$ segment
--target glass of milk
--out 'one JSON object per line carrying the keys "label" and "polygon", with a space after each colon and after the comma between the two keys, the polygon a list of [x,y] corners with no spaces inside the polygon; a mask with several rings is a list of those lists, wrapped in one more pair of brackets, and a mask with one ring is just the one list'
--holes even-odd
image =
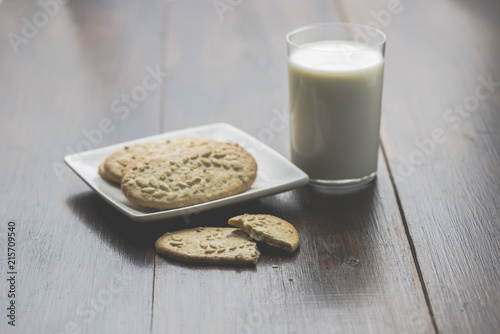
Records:
{"label": "glass of milk", "polygon": [[370,182],[376,178],[383,79],[385,43],[387,37],[380,31],[368,26],[340,23],[327,23],[308,26],[294,30],[287,34],[290,106],[291,146],[291,161],[309,175],[311,184],[339,188],[355,187]]}

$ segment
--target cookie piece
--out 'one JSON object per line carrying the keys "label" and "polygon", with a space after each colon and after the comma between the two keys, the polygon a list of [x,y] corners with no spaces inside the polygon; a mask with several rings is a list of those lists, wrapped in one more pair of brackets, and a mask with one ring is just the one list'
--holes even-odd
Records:
{"label": "cookie piece", "polygon": [[173,154],[183,150],[190,149],[197,147],[202,147],[211,143],[215,143],[213,139],[190,137],[180,137],[158,142],[152,142],[140,143],[128,146],[111,154],[104,162],[104,178],[115,183],[120,183],[123,173],[124,168],[138,157],[146,153],[153,152],[169,152]]}
{"label": "cookie piece", "polygon": [[182,261],[198,263],[224,264],[233,265],[256,265],[260,255],[255,242],[250,240],[249,236],[244,232],[237,228],[228,228],[200,227],[198,228],[186,229],[164,234],[156,241],[155,246],[157,252],[170,258]]}
{"label": "cookie piece", "polygon": [[245,214],[229,219],[228,223],[233,226],[239,227],[245,232],[249,234],[255,240],[264,242],[272,246],[280,248],[293,253],[297,248],[299,244],[299,237],[297,232],[293,225],[283,219],[270,215],[259,214],[255,215]]}
{"label": "cookie piece", "polygon": [[208,144],[204,150],[185,151],[176,155],[162,155],[152,154],[136,163],[132,164],[126,168],[121,185],[124,195],[131,201],[142,206],[161,210],[172,209],[206,202],[238,194],[248,189],[256,179],[257,171],[257,163],[251,155],[237,144],[229,143]]}

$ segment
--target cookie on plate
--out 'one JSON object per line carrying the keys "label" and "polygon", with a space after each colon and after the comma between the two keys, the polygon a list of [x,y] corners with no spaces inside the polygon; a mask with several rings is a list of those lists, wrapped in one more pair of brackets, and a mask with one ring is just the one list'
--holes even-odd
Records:
{"label": "cookie on plate", "polygon": [[157,252],[167,257],[177,260],[188,262],[212,264],[243,265],[254,265],[257,263],[260,253],[257,248],[256,243],[250,239],[246,233],[237,228],[197,227],[199,228],[186,229],[164,234],[156,241],[155,246]]}
{"label": "cookie on plate", "polygon": [[271,215],[259,214],[252,215],[250,214],[245,214],[231,218],[228,222],[230,225],[238,227],[250,235],[251,238],[260,241],[264,242],[272,246],[280,248],[293,253],[297,248],[299,244],[299,237],[297,232],[293,225],[282,219]]}
{"label": "cookie on plate", "polygon": [[202,149],[181,152],[175,155],[150,154],[129,165],[125,170],[122,179],[121,187],[124,194],[133,203],[146,207],[162,210],[178,208],[228,197],[242,192],[248,189],[256,179],[257,171],[257,163],[251,155],[237,144],[231,143],[213,143]]}
{"label": "cookie on plate", "polygon": [[180,137],[158,142],[150,142],[140,143],[128,146],[113,153],[103,162],[103,174],[99,169],[99,174],[105,179],[112,182],[120,183],[123,173],[124,168],[129,164],[142,155],[151,152],[175,153],[184,150],[191,149],[195,147],[202,147],[215,142],[214,140],[205,138],[187,137]]}
{"label": "cookie on plate", "polygon": [[110,182],[114,182],[107,174],[104,168],[104,163],[102,163],[98,168],[98,173],[101,178],[105,180]]}

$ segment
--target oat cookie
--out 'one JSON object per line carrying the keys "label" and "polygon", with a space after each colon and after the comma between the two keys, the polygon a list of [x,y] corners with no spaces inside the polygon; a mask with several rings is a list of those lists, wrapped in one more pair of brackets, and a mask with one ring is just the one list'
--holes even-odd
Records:
{"label": "oat cookie", "polygon": [[206,202],[234,195],[247,190],[255,180],[257,173],[257,163],[251,155],[237,144],[229,143],[208,144],[204,149],[185,151],[175,155],[165,155],[151,154],[126,168],[121,183],[123,193],[131,201],[139,205],[163,210],[177,208]]}
{"label": "oat cookie", "polygon": [[258,241],[264,242],[272,246],[280,248],[293,253],[297,248],[299,244],[299,237],[295,228],[289,222],[271,215],[257,214],[255,215],[245,214],[231,218],[228,222],[230,225],[238,227],[250,235],[250,237]]}
{"label": "oat cookie", "polygon": [[104,167],[104,163],[102,163],[98,168],[98,173],[101,178],[105,180],[110,182],[114,182],[107,174],[105,171]]}
{"label": "oat cookie", "polygon": [[256,265],[260,254],[255,242],[251,241],[247,234],[239,229],[235,228],[198,227],[198,228],[186,229],[165,234],[156,241],[155,246],[157,252],[173,259],[189,262],[237,265]]}
{"label": "oat cookie", "polygon": [[214,140],[205,138],[187,137],[180,137],[158,142],[152,142],[140,143],[124,147],[124,148],[113,153],[106,159],[103,165],[104,177],[100,174],[104,179],[120,184],[124,168],[129,164],[142,155],[149,152],[169,152],[174,153],[179,151],[196,147],[202,147],[215,142]]}

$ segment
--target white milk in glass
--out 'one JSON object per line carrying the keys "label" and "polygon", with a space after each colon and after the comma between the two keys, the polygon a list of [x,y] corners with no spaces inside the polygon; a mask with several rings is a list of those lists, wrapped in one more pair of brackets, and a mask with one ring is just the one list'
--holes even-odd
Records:
{"label": "white milk in glass", "polygon": [[290,95],[291,137],[291,156],[294,163],[308,174],[311,179],[322,180],[337,180],[356,179],[366,177],[376,171],[379,139],[380,115],[384,60],[380,50],[370,49],[363,44],[349,41],[322,41],[303,45],[291,51],[288,59]]}

